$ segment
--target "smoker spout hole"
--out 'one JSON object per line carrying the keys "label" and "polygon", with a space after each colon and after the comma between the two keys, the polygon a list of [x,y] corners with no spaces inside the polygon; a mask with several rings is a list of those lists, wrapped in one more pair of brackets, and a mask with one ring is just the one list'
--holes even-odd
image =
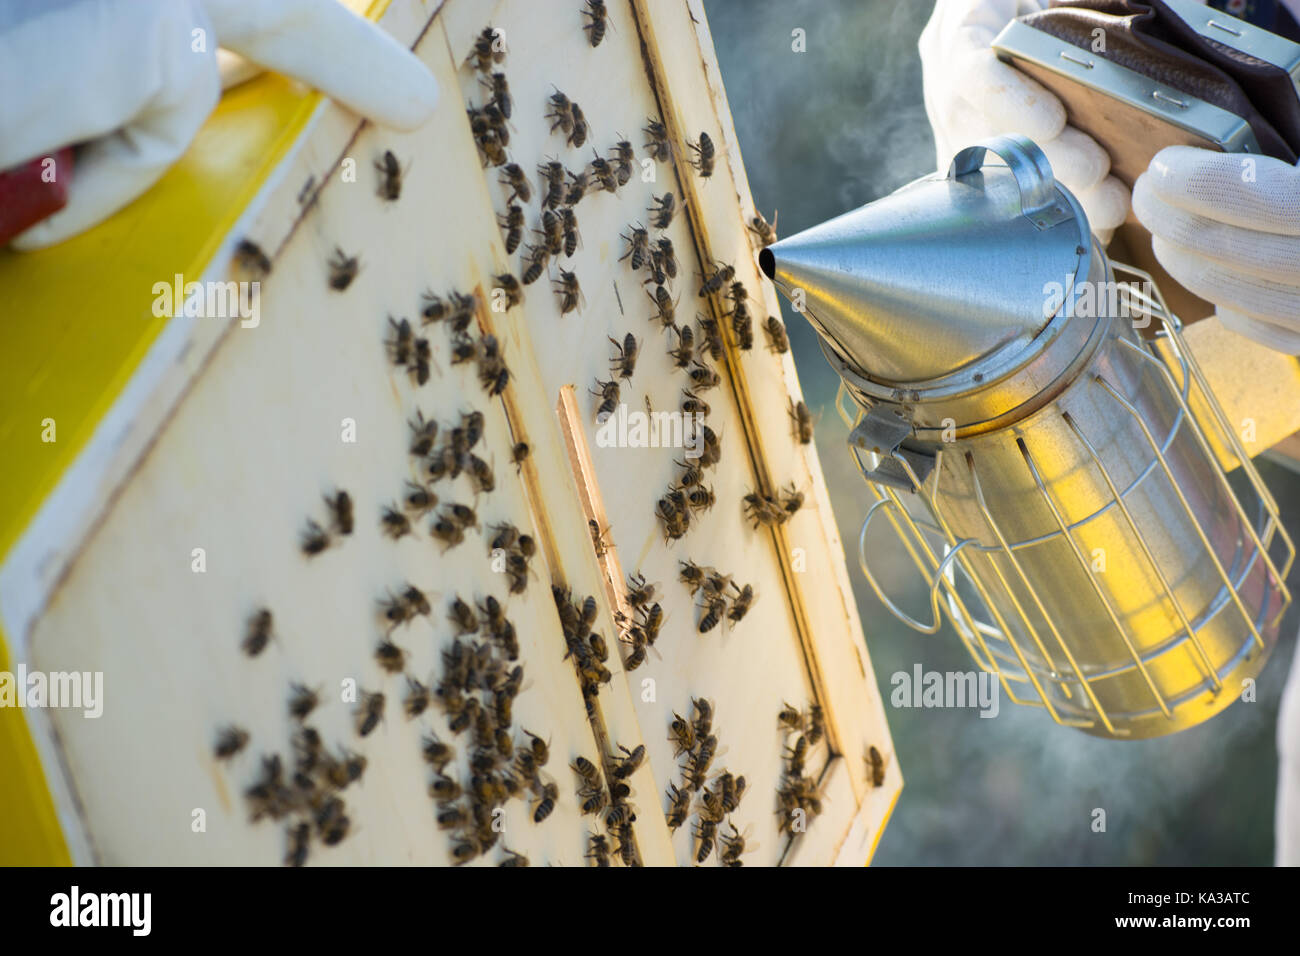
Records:
{"label": "smoker spout hole", "polygon": [[774,279],[775,273],[775,259],[773,254],[768,248],[764,248],[759,255],[759,265],[764,274],[770,279]]}

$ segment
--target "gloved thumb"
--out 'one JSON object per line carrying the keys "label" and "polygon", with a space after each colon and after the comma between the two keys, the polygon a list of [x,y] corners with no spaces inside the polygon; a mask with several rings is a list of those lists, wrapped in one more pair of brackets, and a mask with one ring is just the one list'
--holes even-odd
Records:
{"label": "gloved thumb", "polygon": [[337,0],[199,0],[211,19],[218,43],[260,65],[304,81],[355,112],[378,123],[401,130],[414,130],[432,115],[438,96],[437,81],[417,57],[377,26],[345,9]]}

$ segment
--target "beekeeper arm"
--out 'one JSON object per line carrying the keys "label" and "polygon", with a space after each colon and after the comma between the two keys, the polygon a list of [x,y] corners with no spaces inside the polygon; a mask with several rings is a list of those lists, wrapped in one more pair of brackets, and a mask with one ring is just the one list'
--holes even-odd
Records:
{"label": "beekeeper arm", "polygon": [[994,135],[1017,132],[1035,141],[1047,156],[1056,178],[1080,200],[1094,234],[1105,244],[1128,213],[1128,190],[1115,177],[1109,176],[1110,160],[1105,150],[1091,137],[1066,124],[1065,109],[1059,100],[1041,85],[998,59],[990,47],[993,38],[1016,16],[1042,9],[1047,4],[1034,0],[938,0],[919,41],[925,106],[935,137],[938,169],[946,169],[956,151]]}
{"label": "beekeeper arm", "polygon": [[57,243],[101,221],[150,187],[182,154],[218,101],[221,89],[217,58],[220,45],[259,65],[298,78],[377,123],[405,130],[417,127],[431,115],[437,98],[437,82],[414,55],[372,24],[331,0],[15,0],[0,6],[0,160],[0,169],[7,169],[71,144],[82,144],[68,188],[67,206],[14,239],[15,248],[32,249]]}

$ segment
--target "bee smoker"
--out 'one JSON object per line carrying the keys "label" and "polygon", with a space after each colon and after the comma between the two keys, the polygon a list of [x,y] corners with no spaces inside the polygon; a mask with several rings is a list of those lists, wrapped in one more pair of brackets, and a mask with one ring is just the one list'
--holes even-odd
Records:
{"label": "bee smoker", "polygon": [[[1275,505],[1182,339],[1179,324],[1146,274],[1110,261],[1092,239],[1085,214],[1031,140],[1007,135],[960,151],[948,169],[762,250],[759,265],[818,332],[824,354],[841,378],[840,411],[851,428],[849,443],[874,499],[863,522],[858,551],[867,581],[892,614],[917,631],[935,633],[945,612],[979,667],[996,674],[1012,701],[1044,707],[1057,722],[1103,737],[1138,740],[1197,725],[1227,707],[1264,667],[1290,596],[1284,582],[1296,552]],[[867,531],[878,511],[884,513],[929,588],[932,621],[917,621],[886,596],[867,560]],[[990,151],[1006,165],[984,165]]]}

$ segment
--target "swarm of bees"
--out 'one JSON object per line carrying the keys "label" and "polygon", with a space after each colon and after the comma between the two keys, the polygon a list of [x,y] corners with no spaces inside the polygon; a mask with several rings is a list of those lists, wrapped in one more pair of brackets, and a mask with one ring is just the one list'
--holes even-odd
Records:
{"label": "swarm of bees", "polygon": [[771,527],[781,525],[801,509],[805,496],[791,483],[788,487],[779,491],[776,495],[756,491],[745,494],[742,500],[743,511],[747,519],[753,521],[755,530],[762,524]]}
{"label": "swarm of bees", "polygon": [[612,681],[612,673],[606,665],[609,655],[608,647],[602,635],[591,630],[599,610],[595,597],[590,595],[579,601],[574,600],[569,589],[553,584],[553,596],[560,619],[567,650],[565,658],[572,657],[589,715],[594,715],[594,703],[601,685]]}
{"label": "swarm of bees", "polygon": [[[709,772],[718,754],[718,740],[713,731],[713,705],[706,698],[692,698],[690,719],[674,712],[669,727],[669,740],[673,743],[676,756],[686,756],[680,768],[683,775],[682,786],[670,781],[667,797],[666,820],[670,831],[675,831],[686,825],[691,813],[693,797],[698,794],[695,807],[696,819],[692,833],[695,839],[693,858],[697,864],[704,864],[719,844],[719,827],[738,807],[747,787],[746,777],[724,770],[710,781]],[[732,824],[731,835],[722,839],[721,861],[726,866],[740,865],[740,857],[746,848],[744,840]]]}
{"label": "swarm of bees", "polygon": [[[803,712],[787,703],[783,703],[777,722],[786,745],[783,754],[784,765],[783,774],[777,790],[778,831],[793,836],[806,831],[806,826],[823,811],[820,790],[814,778],[805,772],[809,750],[825,737],[824,715],[820,706],[812,702]],[[794,744],[789,742],[793,736]]]}
{"label": "swarm of bees", "polygon": [[679,578],[687,587],[693,597],[699,596],[699,606],[702,612],[697,628],[700,634],[711,632],[724,619],[734,626],[744,619],[756,599],[756,591],[751,584],[739,585],[734,582],[731,575],[724,574],[711,567],[703,567],[690,561],[683,561]]}
{"label": "swarm of bees", "polygon": [[520,532],[518,528],[511,524],[505,523],[492,527],[495,534],[489,544],[489,555],[494,561],[501,560],[501,569],[507,576],[509,583],[508,589],[510,594],[521,594],[526,590],[530,575],[529,563],[536,553],[536,543],[532,536]]}

